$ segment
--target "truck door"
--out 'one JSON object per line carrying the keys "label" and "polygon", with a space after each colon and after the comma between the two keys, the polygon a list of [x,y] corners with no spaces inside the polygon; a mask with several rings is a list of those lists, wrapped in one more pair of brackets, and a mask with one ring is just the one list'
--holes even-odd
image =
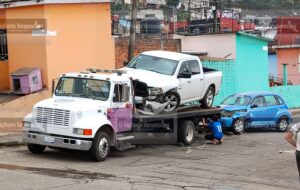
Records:
{"label": "truck door", "polygon": [[131,91],[129,83],[122,83],[118,84],[115,84],[114,90],[112,107],[109,111],[108,113],[109,119],[111,122],[115,131],[117,132],[121,132],[130,131],[132,128],[132,121],[133,105],[132,100]]}
{"label": "truck door", "polygon": [[[181,101],[184,102],[187,100],[189,100],[191,96],[191,92],[190,92],[192,88],[192,79],[190,78],[178,78],[178,83],[179,83],[178,87],[178,91],[181,96]],[[179,75],[184,72],[191,72],[190,67],[189,69],[188,61],[184,61],[181,66],[179,70]]]}
{"label": "truck door", "polygon": [[204,75],[201,71],[199,62],[196,60],[190,60],[188,64],[191,71],[192,72],[191,83],[192,88],[190,90],[191,100],[193,99],[198,100],[204,96],[204,95],[202,94],[206,92],[203,92],[204,82]]}

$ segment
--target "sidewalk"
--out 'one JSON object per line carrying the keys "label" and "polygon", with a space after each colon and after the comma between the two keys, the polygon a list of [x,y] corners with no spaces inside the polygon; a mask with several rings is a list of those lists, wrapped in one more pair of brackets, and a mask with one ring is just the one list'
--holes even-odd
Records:
{"label": "sidewalk", "polygon": [[300,108],[296,108],[294,109],[290,109],[288,110],[292,113],[290,114],[300,114]]}
{"label": "sidewalk", "polygon": [[8,133],[0,133],[0,147],[5,146],[11,146],[24,145],[23,141],[22,140],[21,132],[17,133],[12,133],[14,134]]}

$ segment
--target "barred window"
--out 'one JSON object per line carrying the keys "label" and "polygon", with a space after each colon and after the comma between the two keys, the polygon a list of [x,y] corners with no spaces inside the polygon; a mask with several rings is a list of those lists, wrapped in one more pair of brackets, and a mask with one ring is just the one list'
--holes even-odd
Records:
{"label": "barred window", "polygon": [[8,56],[7,41],[7,34],[6,29],[0,29],[0,60],[8,60]]}

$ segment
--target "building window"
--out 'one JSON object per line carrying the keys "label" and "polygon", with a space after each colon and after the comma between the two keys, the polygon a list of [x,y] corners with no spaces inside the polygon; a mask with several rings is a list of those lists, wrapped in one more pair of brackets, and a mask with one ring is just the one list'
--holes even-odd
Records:
{"label": "building window", "polygon": [[0,59],[1,61],[6,60],[8,60],[8,55],[7,40],[7,34],[6,29],[0,29]]}

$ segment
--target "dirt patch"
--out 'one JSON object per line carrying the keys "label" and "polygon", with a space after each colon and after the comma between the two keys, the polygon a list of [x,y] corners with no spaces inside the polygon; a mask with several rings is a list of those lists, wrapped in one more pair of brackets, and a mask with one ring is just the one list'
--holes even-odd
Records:
{"label": "dirt patch", "polygon": [[12,101],[21,97],[22,96],[18,96],[10,94],[0,94],[0,104],[5,103]]}

